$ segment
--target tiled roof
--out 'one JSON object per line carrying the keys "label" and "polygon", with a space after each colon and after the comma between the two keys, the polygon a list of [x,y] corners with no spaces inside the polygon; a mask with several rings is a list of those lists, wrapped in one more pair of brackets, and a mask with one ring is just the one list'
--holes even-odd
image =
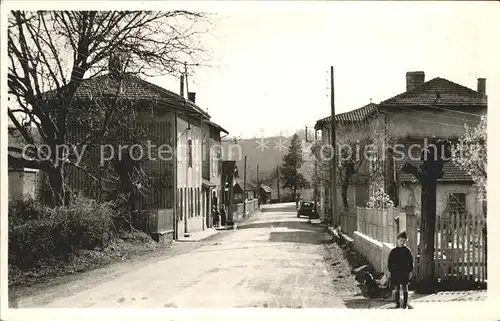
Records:
{"label": "tiled roof", "polygon": [[[353,122],[358,122],[362,121],[366,119],[377,111],[377,105],[371,102],[370,104],[354,110],[347,112],[335,115],[336,122],[346,122],[344,123]],[[331,115],[322,119],[318,120],[315,126],[316,130],[320,128],[331,121]]]}
{"label": "tiled roof", "polygon": [[454,106],[471,106],[469,105],[483,106],[487,106],[487,96],[483,95],[478,92],[466,87],[450,81],[446,79],[438,77],[428,81],[411,91],[405,92],[386,100],[380,103],[380,105],[413,105]]}
{"label": "tiled roof", "polygon": [[272,190],[269,186],[265,185],[260,185],[259,189],[260,188],[261,188],[265,191],[263,192],[270,193],[272,192]]}
{"label": "tiled roof", "polygon": [[[404,173],[402,169],[403,164],[407,162],[419,168],[422,163],[423,162],[419,160],[421,155],[421,149],[417,148],[412,148],[411,151],[412,157],[404,160],[397,160],[395,161],[397,180],[407,182],[415,180],[415,178],[412,174]],[[447,161],[449,162],[445,162],[443,170],[445,175],[438,181],[445,182],[472,182],[472,178],[465,172],[456,166],[452,161]]]}
{"label": "tiled roof", "polygon": [[243,191],[242,187],[239,183],[235,183],[234,185],[233,183],[233,191],[237,192],[238,193],[242,193]]}
{"label": "tiled roof", "polygon": [[248,191],[257,190],[256,184],[255,186],[254,184],[250,182],[246,182],[245,185],[245,189]]}
{"label": "tiled roof", "polygon": [[[186,107],[209,118],[208,114],[192,102],[173,92],[139,78],[131,74],[126,74],[123,78],[122,86],[120,96],[125,97],[131,100],[145,100],[159,103],[172,108],[182,109],[185,103]],[[114,97],[118,88],[118,81],[114,79],[108,74],[102,75],[87,79],[84,79],[75,92],[74,98],[80,100],[92,100],[96,98]],[[45,97],[53,97],[56,91],[51,91],[44,94]]]}
{"label": "tiled roof", "polygon": [[225,133],[227,134],[230,133],[219,125],[215,123],[210,121],[207,121],[205,122],[219,130],[220,131],[224,132]]}

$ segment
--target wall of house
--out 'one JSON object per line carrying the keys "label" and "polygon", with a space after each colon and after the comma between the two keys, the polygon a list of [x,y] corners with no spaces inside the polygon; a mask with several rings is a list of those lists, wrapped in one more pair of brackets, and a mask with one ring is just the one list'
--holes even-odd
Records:
{"label": "wall of house", "polygon": [[[449,138],[458,137],[465,133],[464,124],[474,127],[479,123],[480,117],[473,115],[458,113],[451,111],[442,111],[434,109],[421,107],[417,109],[399,109],[395,108],[386,108],[387,122],[387,135],[395,137],[431,138],[433,136],[444,138]],[[473,113],[480,115],[486,113],[486,108],[479,108],[467,107],[467,113]]]}
{"label": "wall of house", "polygon": [[[383,120],[380,116],[373,116],[366,122],[351,124],[342,124],[337,126],[336,133],[337,147],[341,149],[343,145],[348,145],[352,148],[359,148],[359,157],[368,156],[370,151],[376,152],[378,148],[382,148],[382,143],[384,140]],[[348,204],[350,210],[355,210],[356,206],[364,206],[368,200],[369,194],[370,178],[362,174],[370,172],[370,159],[365,157],[359,167],[359,175],[354,175],[351,179],[351,186],[349,186],[347,193]],[[325,211],[329,211],[328,197],[324,182],[319,189],[319,199],[320,203],[319,212],[320,218],[325,218]],[[330,132],[328,124],[321,128],[321,143],[327,146],[330,142]],[[339,176],[337,175],[337,204],[337,208],[340,212],[344,211],[343,206]],[[362,141],[364,139],[369,139],[374,142],[372,147],[365,144],[353,145],[354,141],[358,140]],[[324,171],[324,180],[329,181],[329,171]],[[357,152],[353,149],[353,158]]]}
{"label": "wall of house", "polygon": [[[215,191],[217,198],[220,199],[221,189],[221,163],[217,151],[220,147],[220,132],[212,126],[206,123],[202,123],[202,130],[203,139],[202,150],[202,178],[207,180],[216,185],[216,186],[210,189],[210,194],[209,205],[208,207],[204,204],[204,215],[211,216],[212,200],[211,200],[213,192]],[[206,196],[203,201],[206,203]]]}
{"label": "wall of house", "polygon": [[247,190],[246,192],[246,196],[248,200],[251,200],[257,198],[257,194],[255,190]]}
{"label": "wall of house", "polygon": [[16,200],[22,200],[28,198],[36,199],[38,190],[38,171],[34,170],[27,169],[23,170],[15,170],[9,171],[8,176],[9,185],[8,196],[9,201]]}
{"label": "wall of house", "polygon": [[[482,214],[482,202],[479,197],[479,194],[474,186],[466,183],[439,183],[437,189],[437,205],[436,212],[438,216],[441,216],[447,208],[448,200],[448,195],[452,193],[466,193],[466,208],[469,214]],[[411,183],[404,187],[402,185],[399,189],[399,193],[400,207],[403,208],[410,206],[415,206],[415,212],[419,217],[421,214],[421,189],[419,185],[415,183]]]}
{"label": "wall of house", "polygon": [[[193,189],[193,197],[189,191],[182,205],[184,207],[183,214],[183,220],[178,222],[178,230],[182,236],[183,233],[190,233],[203,230],[205,227],[205,220],[203,211],[196,211],[196,201],[200,199],[200,206],[204,205],[201,194],[202,188],[202,132],[200,126],[200,119],[190,118],[186,116],[178,116],[177,121],[177,187],[182,189],[184,188]],[[192,140],[192,167],[189,166],[188,145],[188,140]],[[191,129],[187,130],[189,124]]]}
{"label": "wall of house", "polygon": [[[476,115],[461,114],[451,111],[442,111],[431,108],[420,107],[416,108],[404,107],[400,108],[396,107],[382,107],[382,112],[376,117],[372,118],[370,128],[374,134],[376,149],[384,152],[379,154],[381,157],[385,153],[385,160],[378,169],[382,169],[386,176],[381,175],[378,179],[372,178],[370,184],[370,195],[376,182],[385,187],[386,191],[394,202],[396,197],[404,196],[399,191],[398,183],[394,181],[394,165],[391,158],[387,154],[387,148],[394,145],[402,142],[409,138],[418,139],[427,138],[429,139],[434,136],[442,138],[457,138],[465,133],[464,123],[470,126],[476,126],[481,119],[478,115],[482,115],[486,113],[486,107],[473,107],[469,106],[466,111]],[[366,164],[362,170],[364,172],[369,170],[369,164]],[[448,109],[453,107],[444,107]]]}

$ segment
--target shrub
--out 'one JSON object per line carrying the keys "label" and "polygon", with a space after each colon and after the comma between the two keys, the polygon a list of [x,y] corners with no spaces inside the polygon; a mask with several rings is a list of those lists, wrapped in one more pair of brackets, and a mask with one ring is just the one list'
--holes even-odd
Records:
{"label": "shrub", "polygon": [[77,198],[68,206],[58,207],[51,211],[50,220],[57,222],[57,226],[63,229],[60,234],[69,238],[68,243],[74,248],[92,249],[96,247],[103,247],[108,245],[114,231],[112,217],[113,213],[112,208],[110,203],[100,203],[95,200],[86,198]]}
{"label": "shrub", "polygon": [[[13,213],[20,217],[33,217],[24,221],[18,220],[9,220],[9,263],[14,265],[21,269],[37,267],[40,262],[54,258],[61,259],[68,259],[76,249],[93,249],[97,247],[105,247],[113,237],[112,210],[109,203],[100,203],[94,200],[83,198],[77,198],[67,206],[52,208],[45,208],[37,204],[33,208],[18,206],[19,210],[28,209],[38,215],[30,216],[25,213]],[[13,223],[21,223],[17,225]]]}
{"label": "shrub", "polygon": [[8,208],[8,212],[9,226],[15,226],[20,225],[28,221],[34,220],[40,218],[41,207],[38,201],[37,201],[29,197],[22,200],[9,201]]}
{"label": "shrub", "polygon": [[390,208],[394,206],[393,201],[389,199],[391,198],[385,192],[383,187],[378,187],[372,197],[371,195],[367,203],[367,207],[372,208]]}

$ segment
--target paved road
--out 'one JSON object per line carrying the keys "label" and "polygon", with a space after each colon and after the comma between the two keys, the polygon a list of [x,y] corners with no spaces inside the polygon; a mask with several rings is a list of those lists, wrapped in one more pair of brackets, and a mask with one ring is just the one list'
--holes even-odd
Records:
{"label": "paved road", "polygon": [[68,284],[66,288],[73,288],[62,297],[55,297],[52,301],[40,306],[41,299],[20,300],[19,307],[35,304],[41,307],[89,307],[110,308],[114,307],[143,308],[177,307],[184,308],[266,307],[271,308],[299,308],[344,307],[343,301],[336,295],[323,258],[325,249],[324,244],[332,239],[320,226],[308,224],[306,218],[296,218],[294,204],[290,204],[286,210],[275,206],[257,214],[236,230],[222,232],[220,236],[181,254],[163,258],[150,263],[133,267],[111,279],[100,282],[93,281],[93,286],[82,289],[75,285]]}

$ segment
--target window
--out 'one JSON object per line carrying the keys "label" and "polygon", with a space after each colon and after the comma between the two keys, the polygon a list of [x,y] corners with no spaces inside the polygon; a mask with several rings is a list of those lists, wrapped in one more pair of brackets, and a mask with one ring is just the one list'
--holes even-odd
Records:
{"label": "window", "polygon": [[188,166],[191,168],[193,164],[192,159],[192,141],[190,138],[188,141],[187,152]]}
{"label": "window", "polygon": [[449,194],[448,202],[448,206],[450,214],[455,215],[464,215],[466,212],[466,194],[464,193],[451,193],[453,194]]}
{"label": "window", "polygon": [[374,152],[369,154],[369,169],[370,173],[376,173],[379,169],[379,163],[378,156],[376,152]]}
{"label": "window", "polygon": [[215,177],[219,175],[219,162],[221,153],[219,148],[215,148],[214,151],[214,153],[212,155],[212,175]]}

